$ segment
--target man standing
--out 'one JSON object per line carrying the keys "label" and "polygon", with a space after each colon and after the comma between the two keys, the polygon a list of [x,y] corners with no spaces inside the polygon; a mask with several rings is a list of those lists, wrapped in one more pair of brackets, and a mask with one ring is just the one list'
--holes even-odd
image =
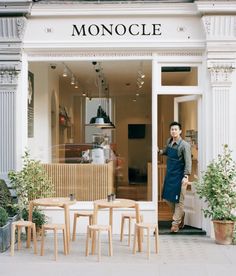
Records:
{"label": "man standing", "polygon": [[181,138],[181,124],[177,122],[172,122],[170,125],[170,133],[171,137],[167,141],[166,147],[160,151],[158,148],[158,153],[162,154],[167,156],[167,169],[165,178],[164,182],[162,198],[163,197],[171,207],[173,211],[173,219],[172,223],[171,232],[177,232],[184,227],[184,199],[186,191],[189,176],[191,173],[191,148],[189,144]]}

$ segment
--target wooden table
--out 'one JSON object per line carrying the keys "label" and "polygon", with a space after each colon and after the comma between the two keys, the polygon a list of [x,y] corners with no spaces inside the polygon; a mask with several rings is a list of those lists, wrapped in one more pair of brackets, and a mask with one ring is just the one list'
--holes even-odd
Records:
{"label": "wooden table", "polygon": [[[56,207],[64,208],[65,227],[66,231],[67,243],[67,251],[69,254],[70,248],[70,223],[69,210],[69,206],[75,204],[76,202],[76,200],[70,200],[70,198],[68,197],[57,197],[53,198],[43,198],[37,199],[30,201],[29,208],[29,221],[32,221],[32,217],[33,211],[34,206],[54,207]],[[29,245],[29,240],[28,243]]]}
{"label": "wooden table", "polygon": [[[127,199],[123,199],[117,198],[116,200],[112,201],[108,201],[107,199],[103,199],[94,201],[94,214],[93,223],[96,224],[97,224],[98,211],[100,209],[109,208],[109,223],[112,229],[113,221],[113,209],[116,208],[132,208],[135,210],[136,216],[136,222],[139,223],[140,221],[140,212],[139,205],[136,201]],[[138,233],[138,250],[141,251],[141,233]]]}

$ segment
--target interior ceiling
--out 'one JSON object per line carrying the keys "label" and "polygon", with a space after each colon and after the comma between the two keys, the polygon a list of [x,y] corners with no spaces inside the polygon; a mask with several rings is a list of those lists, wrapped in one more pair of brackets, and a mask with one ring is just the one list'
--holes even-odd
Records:
{"label": "interior ceiling", "polygon": [[[142,61],[138,60],[129,60],[115,61],[111,60],[109,61],[101,61],[100,64],[105,78],[109,86],[109,96],[114,97],[123,95],[130,96],[135,96],[137,92],[141,96],[145,94],[151,94],[152,88],[152,62],[145,60]],[[80,95],[84,92],[90,97],[99,97],[98,88],[96,84],[96,78],[97,74],[91,61],[64,61],[65,64],[78,79],[78,89],[74,88],[70,83],[71,81],[71,77],[70,73],[67,78],[62,76],[64,68],[63,62],[54,62],[48,63],[49,69],[57,72],[60,77],[60,83],[63,83],[63,87],[67,87],[67,90],[73,93]],[[182,72],[162,73],[162,82],[168,81],[168,85],[180,85],[185,83],[191,73]],[[140,68],[145,75],[144,84],[140,90],[137,85],[138,72]]]}

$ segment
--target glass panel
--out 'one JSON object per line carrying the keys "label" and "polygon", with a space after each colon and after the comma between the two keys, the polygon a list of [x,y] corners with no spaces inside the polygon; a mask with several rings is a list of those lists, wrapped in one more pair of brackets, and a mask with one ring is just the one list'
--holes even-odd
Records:
{"label": "glass panel", "polygon": [[[92,201],[96,199],[105,198],[111,193],[116,193],[117,197],[138,200],[151,200],[152,189],[151,174],[147,167],[151,162],[151,87],[152,65],[151,61],[129,60],[123,61],[77,61],[53,62],[53,67],[50,62],[29,62],[29,69],[34,75],[35,93],[34,101],[35,107],[34,128],[34,137],[28,138],[28,145],[32,154],[32,158],[39,159],[43,162],[48,174],[51,176],[56,187],[56,196],[67,196],[72,193],[78,199],[82,201]],[[128,125],[140,124],[145,126],[145,137],[138,140],[143,145],[131,145],[128,136]],[[97,116],[99,105],[107,115],[103,119],[110,119],[114,124],[115,128],[102,125],[99,120],[91,125],[91,119]],[[135,157],[137,161],[138,170],[133,179],[129,178],[129,169],[136,168],[136,163],[128,163]]]}
{"label": "glass panel", "polygon": [[197,86],[198,84],[198,74],[197,67],[186,67],[170,66],[166,66],[161,68],[161,85],[164,86]]}

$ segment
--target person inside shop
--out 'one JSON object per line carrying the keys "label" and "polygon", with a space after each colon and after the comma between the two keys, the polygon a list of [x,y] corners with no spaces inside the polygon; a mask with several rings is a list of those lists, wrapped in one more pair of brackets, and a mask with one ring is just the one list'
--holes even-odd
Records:
{"label": "person inside shop", "polygon": [[166,145],[163,149],[159,150],[158,147],[158,153],[167,156],[167,166],[162,195],[163,198],[170,206],[173,212],[173,219],[171,228],[171,232],[177,233],[180,229],[184,227],[184,197],[185,197],[188,180],[191,173],[191,167],[192,163],[191,158],[191,147],[189,143],[184,140],[181,136],[182,128],[180,123],[176,122],[172,122],[169,127],[170,131],[170,138],[168,138]]}

